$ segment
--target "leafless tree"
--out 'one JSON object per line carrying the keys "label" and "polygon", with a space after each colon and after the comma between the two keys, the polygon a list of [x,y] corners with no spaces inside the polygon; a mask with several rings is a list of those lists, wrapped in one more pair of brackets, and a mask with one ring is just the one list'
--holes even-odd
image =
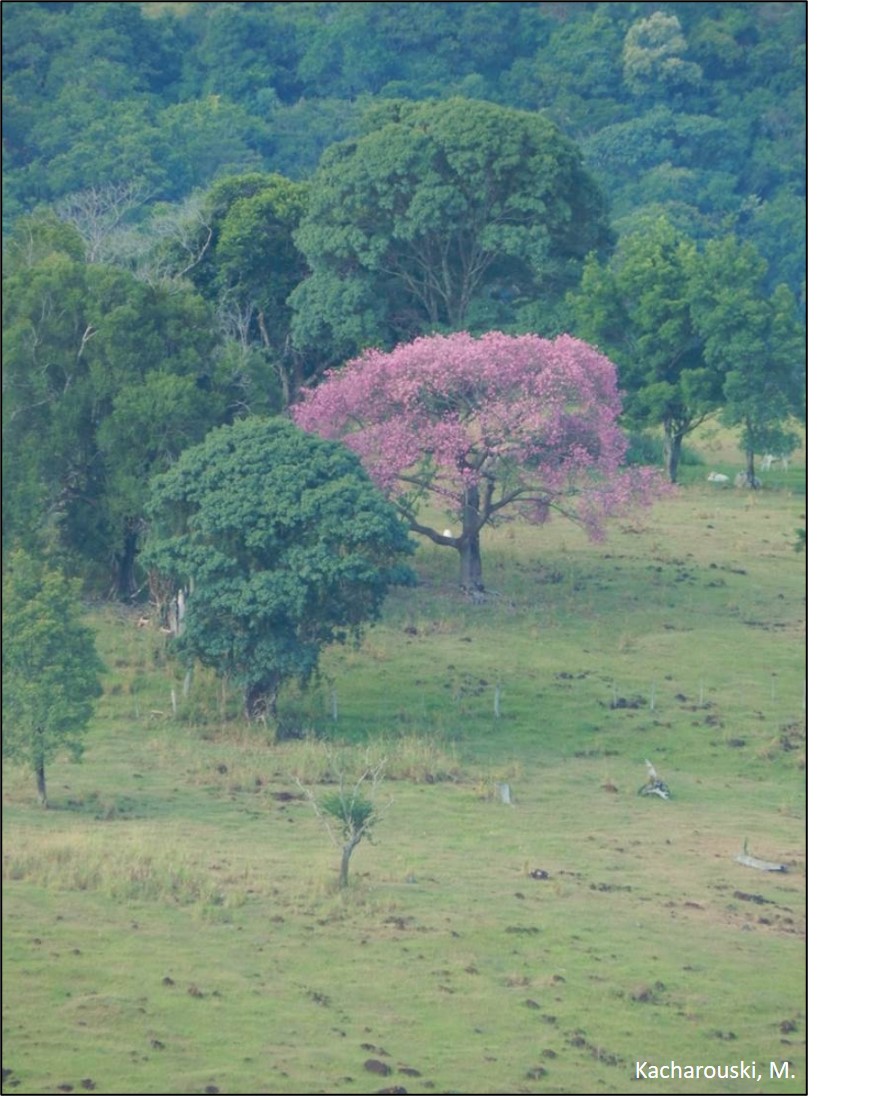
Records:
{"label": "leafless tree", "polygon": [[68,195],[55,205],[55,212],[60,219],[71,224],[77,229],[85,244],[87,261],[117,263],[129,261],[146,247],[142,236],[127,223],[134,212],[144,206],[151,196],[146,186],[137,181],[91,187]]}

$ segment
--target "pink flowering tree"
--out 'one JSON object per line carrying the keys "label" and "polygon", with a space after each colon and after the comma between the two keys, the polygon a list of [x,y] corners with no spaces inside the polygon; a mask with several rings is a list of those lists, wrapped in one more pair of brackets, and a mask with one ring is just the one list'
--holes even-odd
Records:
{"label": "pink flowering tree", "polygon": [[[627,441],[618,423],[621,406],[614,364],[594,348],[568,335],[549,340],[532,335],[512,336],[494,332],[478,337],[463,333],[422,337],[387,353],[371,349],[328,376],[291,408],[295,422],[304,430],[345,443],[357,453],[374,482],[393,500],[413,531],[459,552],[461,586],[470,591],[483,589],[480,536],[484,526],[515,515],[540,524],[556,512],[578,521],[596,538],[602,535],[606,518],[632,503],[648,503],[658,490],[654,473],[623,466]],[[421,518],[424,504],[441,505],[453,528],[436,529]]]}

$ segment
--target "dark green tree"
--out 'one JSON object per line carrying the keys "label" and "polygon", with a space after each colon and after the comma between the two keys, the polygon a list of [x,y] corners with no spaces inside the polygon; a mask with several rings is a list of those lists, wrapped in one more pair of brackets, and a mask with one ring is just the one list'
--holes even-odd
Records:
{"label": "dark green tree", "polygon": [[153,118],[162,91],[169,91],[176,79],[183,36],[170,33],[169,19],[147,19],[140,6],[124,3],[72,4],[8,4],[2,9],[4,97],[4,180],[9,183],[9,193],[25,203],[26,211],[34,201],[56,199],[69,192],[137,179],[154,187],[166,184],[164,170],[154,161],[159,149]]}
{"label": "dark green tree", "polygon": [[279,382],[279,408],[288,407],[302,378],[302,361],[292,348],[290,332],[290,310],[286,301],[291,292],[308,274],[305,258],[294,243],[294,234],[306,208],[308,187],[274,175],[262,178],[252,194],[244,194],[232,201],[219,223],[214,259],[217,270],[217,300],[221,311],[233,309],[245,325],[245,335],[251,344],[260,347],[273,368]]}
{"label": "dark green tree", "polygon": [[264,121],[251,116],[244,108],[217,95],[211,95],[199,100],[190,100],[167,107],[157,115],[157,147],[162,150],[162,163],[170,182],[167,192],[178,198],[225,175],[261,169],[264,153],[269,147],[268,135]]}
{"label": "dark green tree", "polygon": [[577,334],[598,346],[619,365],[627,417],[632,425],[640,428],[661,426],[664,434],[664,458],[669,481],[676,483],[684,438],[722,406],[724,373],[704,359],[704,342],[694,323],[690,298],[697,280],[701,256],[695,243],[676,230],[667,219],[659,217],[621,240],[608,266],[592,254],[585,264],[580,292],[570,298]]}
{"label": "dark green tree", "polygon": [[304,45],[297,69],[308,99],[336,96],[352,99],[358,96],[407,97],[415,100],[462,93],[464,83],[475,82],[482,89],[492,85],[517,57],[530,52],[544,23],[533,4],[488,2],[478,4],[389,2],[276,5],[291,10],[291,36]]}
{"label": "dark green tree", "polygon": [[310,344],[322,323],[334,334],[344,313],[339,304],[355,290],[363,310],[374,315],[376,331],[363,331],[363,340],[399,341],[428,330],[468,327],[471,310],[481,296],[502,305],[574,286],[583,257],[591,249],[605,249],[611,242],[603,197],[582,166],[578,148],[542,117],[477,101],[453,99],[440,102],[388,102],[379,106],[371,119],[375,128],[357,140],[331,147],[311,183],[309,207],[296,236],[313,273],[291,296],[295,342]]}
{"label": "dark green tree", "polygon": [[703,249],[661,217],[622,238],[609,265],[590,255],[585,266],[580,292],[569,299],[577,334],[604,350],[620,367],[626,414],[634,427],[663,427],[665,464],[670,481],[676,481],[684,438],[708,418],[720,413],[724,423],[741,428],[749,481],[755,483],[754,454],[791,450],[797,440],[788,421],[805,417],[805,336],[795,298],[788,288],[780,284],[770,295],[766,289],[766,263],[752,245],[732,237],[710,240]]}
{"label": "dark green tree", "polygon": [[546,42],[531,56],[517,59],[501,82],[508,94],[505,102],[546,113],[571,137],[596,130],[621,118],[625,111],[620,57],[623,32],[618,31],[610,10],[615,5],[601,4],[572,16],[574,5],[560,5],[565,11]]}
{"label": "dark green tree", "polygon": [[65,749],[78,759],[83,751],[82,736],[93,714],[95,699],[102,693],[99,675],[103,667],[96,649],[94,632],[83,622],[78,583],[67,579],[20,549],[11,554],[3,579],[3,721],[2,754],[4,759],[29,764],[35,777],[39,804],[46,807],[46,766]]}
{"label": "dark green tree", "polygon": [[186,662],[200,661],[242,689],[244,712],[249,719],[273,716],[280,686],[294,678],[304,686],[317,671],[321,650],[330,643],[359,638],[365,624],[375,621],[389,587],[411,577],[401,561],[413,548],[394,509],[374,486],[350,450],[303,433],[287,419],[248,419],[214,431],[203,442],[185,452],[172,469],[152,482],[146,564],[175,587],[189,589],[184,627],[173,646]]}
{"label": "dark green tree", "polygon": [[183,98],[218,94],[259,114],[266,103],[290,102],[302,94],[303,87],[298,75],[298,63],[303,46],[298,24],[302,22],[302,15],[297,9],[306,5],[263,3],[190,5],[181,22],[193,41],[192,47],[184,52]]}
{"label": "dark green tree", "polygon": [[793,293],[782,283],[768,296],[764,286],[766,264],[753,246],[730,237],[709,242],[690,292],[691,310],[697,332],[704,342],[704,360],[714,372],[723,376],[724,399],[723,422],[740,429],[748,483],[756,487],[755,456],[765,452],[779,453],[793,449],[798,440],[792,422],[805,418],[805,332]]}
{"label": "dark green tree", "polygon": [[190,281],[214,307],[219,327],[245,360],[257,365],[261,358],[277,379],[272,412],[288,406],[302,377],[302,361],[291,345],[289,294],[308,273],[305,258],[295,244],[294,235],[307,204],[308,186],[274,173],[247,173],[228,176],[180,206],[160,208],[154,221],[155,246],[151,262],[155,273]]}
{"label": "dark green tree", "polygon": [[32,264],[19,249],[4,276],[3,405],[4,545],[27,544],[33,549],[50,546],[99,589],[127,599],[141,586],[136,567],[147,482],[151,474],[168,467],[185,447],[203,438],[208,429],[234,416],[245,382],[211,359],[218,340],[207,304],[190,289],[146,285],[121,269],[83,262],[66,253],[34,246]]}

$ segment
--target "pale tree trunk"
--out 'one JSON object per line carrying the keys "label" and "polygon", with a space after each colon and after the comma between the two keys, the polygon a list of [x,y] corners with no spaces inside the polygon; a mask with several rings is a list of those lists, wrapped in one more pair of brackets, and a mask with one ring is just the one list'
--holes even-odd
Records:
{"label": "pale tree trunk", "polygon": [[282,395],[282,410],[288,409],[292,402],[292,397],[289,378],[283,361],[284,353],[278,353],[273,345],[268,331],[264,312],[258,308],[257,315],[258,326],[264,346],[268,353],[273,364],[280,383]]}
{"label": "pale tree trunk", "polygon": [[186,612],[187,596],[187,591],[184,589],[178,589],[175,595],[171,609],[168,618],[168,625],[175,637],[181,636],[184,631],[184,621]]}
{"label": "pale tree trunk", "polygon": [[762,424],[756,424],[750,416],[745,421],[742,439],[743,441],[746,463],[744,474],[747,486],[753,489],[759,488],[760,484],[756,475],[755,460],[757,449],[767,445],[767,441],[763,437]]}
{"label": "pale tree trunk", "polygon": [[342,849],[339,884],[342,889],[348,886],[349,867],[351,856],[355,848],[361,839],[361,835],[357,835],[345,843]]}

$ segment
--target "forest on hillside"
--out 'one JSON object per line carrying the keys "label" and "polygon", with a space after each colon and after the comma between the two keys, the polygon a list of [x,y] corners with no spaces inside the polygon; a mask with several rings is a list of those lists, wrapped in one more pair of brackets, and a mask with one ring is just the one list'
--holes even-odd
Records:
{"label": "forest on hillside", "polygon": [[138,567],[147,483],[216,426],[285,410],[301,390],[367,347],[393,347],[432,332],[572,334],[596,345],[619,365],[628,428],[659,432],[668,475],[675,481],[684,438],[707,417],[718,414],[741,432],[749,471],[755,454],[786,451],[804,414],[806,3],[70,3],[3,3],[4,546],[49,553],[96,591],[129,598],[144,589]]}

